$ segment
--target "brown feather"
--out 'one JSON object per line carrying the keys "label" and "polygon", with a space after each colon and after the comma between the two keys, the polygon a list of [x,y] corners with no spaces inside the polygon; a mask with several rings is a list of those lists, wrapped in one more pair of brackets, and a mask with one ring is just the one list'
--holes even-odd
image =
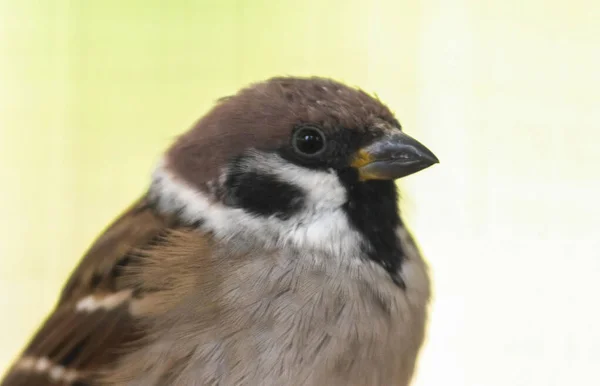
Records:
{"label": "brown feather", "polygon": [[[129,308],[135,288],[129,287],[123,278],[123,273],[128,265],[134,265],[144,249],[154,245],[170,227],[177,227],[176,222],[156,213],[144,196],[139,200],[102,233],[84,256],[67,282],[54,310],[40,328],[2,382],[1,386],[26,385],[42,385],[49,382],[59,382],[66,379],[57,376],[62,372],[71,371],[71,375],[76,373],[79,382],[93,378],[95,373],[110,365],[122,354],[127,342],[138,339],[141,333],[135,326]],[[103,301],[114,300],[110,305],[93,310],[78,309],[84,299],[94,296],[93,304],[99,304]],[[54,376],[52,380],[51,372],[54,368]]]}

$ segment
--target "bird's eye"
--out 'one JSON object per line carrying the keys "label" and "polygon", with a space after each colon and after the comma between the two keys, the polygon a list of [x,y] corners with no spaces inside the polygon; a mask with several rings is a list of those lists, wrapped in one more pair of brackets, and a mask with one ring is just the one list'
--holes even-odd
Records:
{"label": "bird's eye", "polygon": [[322,131],[314,127],[302,127],[295,132],[292,139],[292,144],[295,151],[305,156],[316,156],[324,151],[326,142],[325,136]]}

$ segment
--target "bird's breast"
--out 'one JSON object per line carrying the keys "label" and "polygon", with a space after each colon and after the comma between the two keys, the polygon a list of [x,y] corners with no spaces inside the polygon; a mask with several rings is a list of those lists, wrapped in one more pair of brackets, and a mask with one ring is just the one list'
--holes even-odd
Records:
{"label": "bird's breast", "polygon": [[[269,256],[242,261],[223,282],[222,337],[221,345],[231,359],[229,363],[244,363],[247,369],[239,371],[259,374],[265,384],[287,384],[294,379],[307,379],[307,384],[406,385],[411,376],[416,357],[423,339],[428,291],[420,294],[413,288],[401,289],[391,281],[389,275],[377,265],[366,260],[361,266],[343,267],[335,265],[304,263],[312,259],[288,259]],[[419,276],[418,267],[408,267],[412,276]]]}
{"label": "bird's breast", "polygon": [[[165,384],[191,385],[212,383],[217,379],[221,385],[255,384],[266,385],[298,384],[311,385],[407,385],[411,377],[417,356],[423,340],[429,294],[429,284],[426,267],[415,249],[410,249],[401,271],[407,288],[398,287],[383,268],[368,258],[340,260],[340,256],[318,256],[283,250],[232,250],[228,245],[216,244],[204,248],[201,253],[190,247],[192,239],[187,245],[171,252],[169,265],[162,265],[154,274],[164,280],[173,274],[178,284],[152,294],[159,298],[153,303],[162,305],[159,312],[151,311],[153,329],[149,333],[153,340],[131,358],[136,362],[147,364],[146,368],[169,369],[166,375],[163,370],[139,374],[140,385]],[[132,367],[124,365],[119,371],[129,375]]]}

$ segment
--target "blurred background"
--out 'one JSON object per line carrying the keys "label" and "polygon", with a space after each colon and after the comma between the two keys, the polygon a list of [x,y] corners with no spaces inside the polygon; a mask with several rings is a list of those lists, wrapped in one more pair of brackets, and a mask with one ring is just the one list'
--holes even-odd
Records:
{"label": "blurred background", "polygon": [[93,0],[0,1],[0,372],[4,371],[53,306],[61,286],[84,251],[104,227],[147,187],[150,172],[164,148],[219,98],[243,86],[276,75],[326,75],[375,93],[395,111],[407,131],[438,154],[441,164],[401,181],[404,213],[432,267],[436,288],[427,344],[421,357],[415,385],[507,386],[600,385],[600,321],[600,171],[600,3],[594,0],[455,0],[217,1]]}

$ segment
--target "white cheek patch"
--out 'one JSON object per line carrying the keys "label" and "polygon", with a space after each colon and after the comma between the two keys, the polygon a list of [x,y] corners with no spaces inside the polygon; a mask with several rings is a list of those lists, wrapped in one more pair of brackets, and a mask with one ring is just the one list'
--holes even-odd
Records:
{"label": "white cheek patch", "polygon": [[315,210],[326,210],[339,209],[347,200],[347,192],[340,182],[336,174],[333,170],[327,170],[319,171],[311,170],[287,163],[278,157],[265,157],[264,155],[260,161],[261,169],[267,172],[277,176],[282,180],[304,189],[307,201],[306,209]]}
{"label": "white cheek patch", "polygon": [[217,237],[227,240],[241,239],[245,242],[259,242],[267,247],[291,246],[304,250],[312,250],[345,257],[359,256],[363,241],[362,235],[352,228],[342,207],[347,198],[346,191],[333,171],[314,171],[290,164],[276,156],[259,155],[254,158],[259,161],[252,169],[270,173],[302,189],[305,193],[304,207],[289,218],[283,219],[273,216],[261,216],[250,213],[241,208],[235,208],[227,206],[191,186],[167,168],[164,161],[156,168],[150,193],[161,211],[172,213],[179,211],[183,220],[191,223],[202,222],[202,227],[213,231]]}

